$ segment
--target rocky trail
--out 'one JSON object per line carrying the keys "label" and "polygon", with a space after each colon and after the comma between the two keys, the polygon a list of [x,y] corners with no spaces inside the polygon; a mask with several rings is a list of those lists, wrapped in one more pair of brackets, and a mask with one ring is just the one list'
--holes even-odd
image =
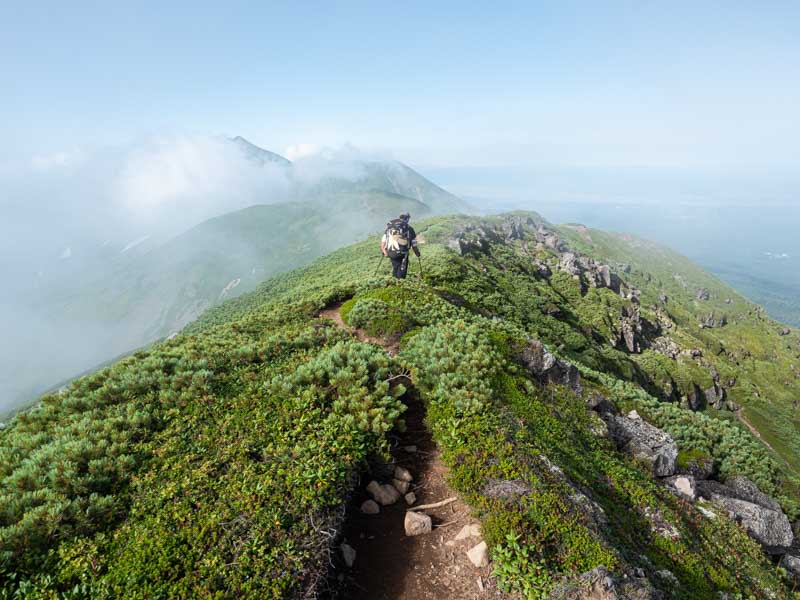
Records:
{"label": "rocky trail", "polygon": [[[390,434],[392,465],[366,475],[352,498],[335,566],[341,586],[340,598],[359,600],[462,600],[511,597],[497,589],[478,521],[471,516],[469,508],[447,482],[447,469],[425,423],[425,407],[409,380],[405,401],[408,407],[404,417],[407,426],[404,432]],[[330,319],[363,341],[379,345],[393,356],[398,350],[400,340],[369,337],[364,332],[347,327],[341,317],[339,304],[319,312],[319,318]]]}

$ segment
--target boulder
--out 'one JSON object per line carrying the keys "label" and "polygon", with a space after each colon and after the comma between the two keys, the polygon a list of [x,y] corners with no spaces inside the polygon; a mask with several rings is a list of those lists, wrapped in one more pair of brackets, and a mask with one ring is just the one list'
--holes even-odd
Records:
{"label": "boulder", "polygon": [[786,554],[781,561],[781,565],[792,575],[796,578],[800,580],[800,557],[788,554]]}
{"label": "boulder", "polygon": [[407,493],[410,485],[408,481],[404,481],[397,479],[393,479],[392,484],[395,489],[402,495]]}
{"label": "boulder", "polygon": [[761,491],[754,483],[744,476],[732,476],[725,480],[725,486],[734,492],[737,498],[748,501],[768,509],[778,511],[782,510],[780,504],[774,499]]}
{"label": "boulder", "polygon": [[779,331],[779,335],[784,336],[789,335],[791,331],[790,330],[789,328],[783,328]]}
{"label": "boulder", "polygon": [[710,299],[710,295],[708,290],[705,288],[699,288],[697,292],[696,297],[698,300],[707,301]]}
{"label": "boulder", "polygon": [[372,515],[380,513],[380,508],[378,504],[373,500],[369,499],[361,504],[360,510],[363,514]]}
{"label": "boulder", "polygon": [[644,421],[633,411],[627,416],[619,416],[608,414],[602,415],[609,429],[609,433],[619,449],[650,464],[654,475],[660,477],[668,477],[675,473],[678,450],[675,442],[669,434]]}
{"label": "boulder", "polygon": [[690,475],[675,475],[665,479],[664,482],[668,489],[681,498],[690,501],[695,501],[697,496],[696,491],[695,479]]}
{"label": "boulder", "polygon": [[716,481],[706,481],[698,482],[698,494],[712,501],[718,497],[729,497],[749,502],[777,512],[781,510],[780,504],[775,500],[765,494],[752,482],[744,476],[734,476],[728,478],[724,484]]}
{"label": "boulder", "polygon": [[416,536],[426,534],[432,532],[432,521],[430,516],[424,513],[411,511],[407,511],[405,516],[404,525],[406,536]]}
{"label": "boulder", "polygon": [[539,340],[529,339],[526,347],[518,356],[518,360],[543,384],[552,383],[566,386],[579,395],[582,391],[580,380],[580,374],[577,368],[573,365],[556,357],[546,349]]}
{"label": "boulder", "polygon": [[482,541],[467,552],[467,556],[472,564],[476,567],[480,568],[488,566],[489,562],[488,549],[487,545],[485,541]]}
{"label": "boulder", "polygon": [[394,470],[394,479],[406,482],[412,482],[413,478],[409,470],[405,468],[400,466],[396,466]]}
{"label": "boulder", "polygon": [[728,497],[721,497],[713,501],[716,505],[728,512],[729,516],[744,527],[748,534],[761,544],[768,554],[782,554],[790,547],[794,538],[788,518],[783,512],[774,511],[749,502]]}
{"label": "boulder", "polygon": [[728,513],[731,518],[743,526],[750,536],[760,543],[769,554],[782,554],[790,548],[795,538],[789,520],[775,501],[764,494],[753,484],[744,478],[728,478],[734,480],[731,486],[712,481],[696,482],[698,496],[709,500],[717,506]]}
{"label": "boulder", "polygon": [[387,484],[382,485],[375,481],[371,481],[367,488],[367,492],[370,493],[376,502],[384,506],[394,504],[400,497],[400,493],[396,490],[394,486]]}

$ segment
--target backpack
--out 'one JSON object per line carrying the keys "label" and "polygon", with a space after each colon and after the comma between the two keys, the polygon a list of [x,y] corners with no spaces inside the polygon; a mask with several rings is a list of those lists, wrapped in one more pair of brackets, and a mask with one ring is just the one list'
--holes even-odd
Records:
{"label": "backpack", "polygon": [[400,219],[395,219],[387,223],[386,233],[385,231],[386,249],[387,255],[391,258],[397,258],[407,254],[410,246],[409,233],[409,227],[408,223]]}

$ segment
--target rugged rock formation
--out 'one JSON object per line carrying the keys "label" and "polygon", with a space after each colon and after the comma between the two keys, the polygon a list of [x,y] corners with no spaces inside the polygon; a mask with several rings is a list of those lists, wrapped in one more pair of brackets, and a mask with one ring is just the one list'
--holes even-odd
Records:
{"label": "rugged rock formation", "polygon": [[699,325],[702,328],[709,328],[722,327],[727,325],[727,315],[722,315],[721,317],[717,317],[713,311],[705,316],[701,318]]}
{"label": "rugged rock formation", "polygon": [[724,484],[713,481],[697,481],[697,492],[699,497],[709,500],[728,513],[730,517],[742,525],[751,537],[760,543],[769,554],[783,554],[792,546],[794,536],[790,522],[777,502],[762,492],[751,482],[743,477],[732,477]]}
{"label": "rugged rock formation", "polygon": [[539,340],[530,339],[526,347],[517,358],[542,384],[551,383],[566,386],[579,395],[582,391],[580,380],[580,374],[577,368],[573,365],[556,357],[547,350]]}
{"label": "rugged rock formation", "polygon": [[677,358],[681,351],[680,346],[669,337],[667,336],[661,336],[652,341],[651,347],[654,351],[658,352],[674,360]]}
{"label": "rugged rock formation", "polygon": [[705,288],[699,288],[697,292],[696,297],[698,300],[707,301],[710,299],[710,295],[708,290]]}
{"label": "rugged rock formation", "polygon": [[678,450],[675,442],[669,434],[651,425],[642,419],[634,410],[626,416],[618,416],[607,413],[602,415],[608,426],[610,435],[619,449],[630,454],[635,458],[646,461],[651,465],[654,475],[660,477],[667,477],[675,473]]}
{"label": "rugged rock formation", "polygon": [[715,382],[711,387],[707,389],[703,392],[707,405],[716,409],[719,410],[723,409],[725,397],[725,389],[720,386]]}

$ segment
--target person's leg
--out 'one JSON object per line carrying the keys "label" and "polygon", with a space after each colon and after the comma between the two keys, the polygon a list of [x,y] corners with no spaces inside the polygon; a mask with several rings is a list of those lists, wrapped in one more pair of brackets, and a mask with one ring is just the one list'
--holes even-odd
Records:
{"label": "person's leg", "polygon": [[394,258],[390,258],[392,265],[392,273],[395,278],[401,278],[400,272],[402,267],[403,262],[404,262],[402,257],[396,257]]}
{"label": "person's leg", "polygon": [[399,269],[398,276],[396,276],[400,279],[405,279],[407,274],[408,264],[408,254],[401,259]]}

